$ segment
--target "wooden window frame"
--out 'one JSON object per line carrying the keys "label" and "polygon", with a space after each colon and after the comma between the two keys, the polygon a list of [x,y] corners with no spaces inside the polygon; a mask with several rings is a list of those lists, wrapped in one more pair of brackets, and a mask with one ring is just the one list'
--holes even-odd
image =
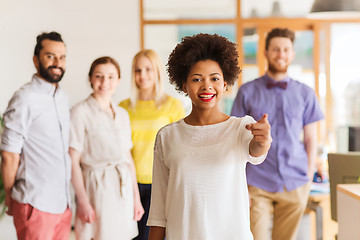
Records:
{"label": "wooden window frame", "polygon": [[[313,69],[315,78],[314,87],[315,94],[319,97],[320,65],[320,32],[323,31],[325,37],[324,41],[325,47],[325,75],[326,79],[325,114],[325,128],[322,130],[318,130],[319,141],[327,145],[329,144],[329,134],[335,134],[333,124],[332,110],[333,106],[331,90],[330,73],[330,35],[331,37],[330,28],[331,24],[336,23],[360,23],[360,18],[326,18],[322,19],[300,18],[275,17],[259,18],[243,18],[241,15],[241,0],[236,0],[236,15],[234,18],[218,19],[186,19],[164,20],[155,20],[157,19],[148,20],[144,18],[144,9],[143,0],[139,0],[140,22],[140,48],[144,49],[144,29],[146,25],[181,25],[185,24],[189,25],[196,24],[235,24],[237,46],[239,54],[239,65],[244,66],[244,55],[242,42],[243,34],[245,28],[255,28],[259,36],[257,59],[257,64],[259,68],[259,75],[265,74],[266,60],[263,53],[265,48],[265,33],[274,27],[287,27],[295,31],[304,30],[312,30],[314,35],[313,50]],[[240,73],[238,80],[238,86],[242,85],[242,77]]]}

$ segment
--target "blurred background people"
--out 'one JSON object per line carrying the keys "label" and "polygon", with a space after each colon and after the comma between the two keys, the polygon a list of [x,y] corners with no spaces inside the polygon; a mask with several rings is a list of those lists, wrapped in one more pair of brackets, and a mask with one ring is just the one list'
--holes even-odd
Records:
{"label": "blurred background people", "polygon": [[1,171],[5,192],[5,203],[8,209],[7,213],[13,217],[18,239],[38,239],[42,240],[51,239],[68,239],[71,228],[71,212],[69,208],[71,200],[69,189],[71,173],[71,161],[68,152],[70,118],[68,97],[62,90],[59,84],[66,70],[66,47],[60,34],[56,32],[41,33],[37,38],[37,43],[34,50],[33,61],[37,71],[32,77],[31,81],[15,92],[4,114],[4,131],[2,135],[1,148],[2,154]]}
{"label": "blurred background people", "polygon": [[[294,58],[293,44],[295,37],[294,32],[286,28],[274,28],[267,35],[264,53],[268,63],[266,74],[241,86],[234,102],[231,115],[240,117],[249,115],[258,121],[264,113],[268,113],[273,141],[266,160],[261,164],[256,166],[248,164],[247,169],[247,178],[251,204],[250,212],[251,228],[255,240],[268,239],[270,226],[273,220],[272,239],[285,239],[292,240],[296,238],[297,230],[307,204],[310,191],[310,184],[314,175],[317,150],[317,122],[324,118],[314,91],[306,85],[289,77],[287,71],[288,67]],[[300,141],[300,137],[303,132],[303,142]]]}
{"label": "blurred background people", "polygon": [[163,66],[157,53],[151,49],[146,49],[139,52],[134,56],[132,64],[132,70],[130,98],[121,102],[120,106],[126,109],[129,114],[131,123],[133,147],[131,151],[135,164],[141,200],[145,212],[142,218],[138,223],[139,231],[139,236],[135,239],[140,240],[148,240],[149,229],[146,225],[150,206],[153,159],[153,152],[156,135],[160,128],[170,123],[178,120],[184,117],[185,111],[180,101],[164,93],[163,88]]}
{"label": "blurred background people", "polygon": [[72,159],[72,181],[76,196],[76,213],[75,228],[76,238],[85,240],[94,239],[104,239],[108,240],[115,239],[131,239],[138,234],[136,221],[140,220],[144,211],[141,204],[137,183],[134,164],[130,151],[132,147],[130,122],[127,112],[122,108],[111,103],[111,99],[120,81],[120,69],[118,63],[110,57],[100,57],[93,62],[88,75],[93,92],[88,98],[75,105],[71,110],[70,148],[69,152]]}

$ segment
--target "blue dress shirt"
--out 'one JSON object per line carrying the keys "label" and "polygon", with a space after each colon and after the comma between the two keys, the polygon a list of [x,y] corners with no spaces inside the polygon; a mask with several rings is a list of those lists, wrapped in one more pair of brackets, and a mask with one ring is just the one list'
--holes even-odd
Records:
{"label": "blue dress shirt", "polygon": [[288,192],[307,183],[309,180],[307,176],[308,166],[308,160],[304,145],[300,138],[304,127],[306,125],[323,119],[323,115],[314,91],[309,87],[304,84],[287,77],[283,81],[287,82],[285,89],[280,87],[267,88],[268,81],[276,81],[265,75],[261,77],[245,84],[240,88],[234,102],[231,115],[241,117],[247,115],[252,116],[255,120],[259,120],[263,114],[268,113],[268,119],[271,126],[271,134],[273,141],[265,161],[259,165],[247,164],[247,178],[248,184],[260,188],[269,192],[283,192],[284,186]]}

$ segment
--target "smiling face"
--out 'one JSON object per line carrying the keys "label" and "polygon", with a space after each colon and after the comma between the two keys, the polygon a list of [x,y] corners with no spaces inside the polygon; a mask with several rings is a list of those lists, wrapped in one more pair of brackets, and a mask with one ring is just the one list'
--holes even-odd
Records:
{"label": "smiling face", "polygon": [[141,56],[136,60],[134,69],[135,73],[135,82],[140,91],[154,91],[155,87],[155,82],[156,82],[158,78],[158,74],[152,63],[148,58],[144,56]]}
{"label": "smiling face", "polygon": [[193,110],[200,109],[207,109],[218,108],[218,102],[221,100],[223,93],[226,89],[227,84],[224,80],[223,73],[219,65],[216,61],[210,60],[206,60],[204,61],[200,61],[193,65],[188,75],[186,83],[183,86],[183,91],[188,94],[191,100],[192,100]]}
{"label": "smiling face", "polygon": [[37,70],[37,75],[43,79],[51,83],[55,84],[61,80],[65,72],[66,66],[66,50],[65,46],[63,42],[53,41],[48,39],[44,39],[41,43],[42,44],[42,48],[39,53],[39,56],[34,56],[33,58],[34,64]]}
{"label": "smiling face", "polygon": [[107,98],[111,98],[111,97],[115,91],[120,81],[120,80],[117,69],[114,65],[110,63],[105,63],[107,64],[100,64],[95,67],[93,72],[89,79],[90,82],[93,89],[93,93],[95,97]]}
{"label": "smiling face", "polygon": [[292,43],[290,39],[285,37],[276,37],[271,39],[268,48],[265,52],[265,57],[267,58],[268,64],[268,71],[274,74],[281,73],[286,73],[288,67],[291,63],[294,58],[293,44]]}

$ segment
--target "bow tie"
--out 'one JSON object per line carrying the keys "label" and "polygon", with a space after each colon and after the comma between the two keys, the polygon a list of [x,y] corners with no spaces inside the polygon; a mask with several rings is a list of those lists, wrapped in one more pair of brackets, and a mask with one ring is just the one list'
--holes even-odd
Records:
{"label": "bow tie", "polygon": [[287,87],[287,82],[282,81],[280,82],[276,82],[268,81],[266,86],[267,86],[268,89],[270,89],[274,87],[279,87],[283,89],[286,89]]}

